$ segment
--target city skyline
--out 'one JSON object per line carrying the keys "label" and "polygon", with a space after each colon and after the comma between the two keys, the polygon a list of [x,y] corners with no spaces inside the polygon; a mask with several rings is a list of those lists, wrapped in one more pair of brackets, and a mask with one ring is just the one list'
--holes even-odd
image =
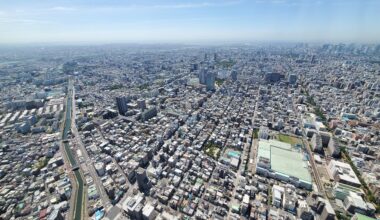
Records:
{"label": "city skyline", "polygon": [[122,3],[117,1],[52,1],[46,2],[32,1],[0,2],[0,44],[29,43],[235,43],[276,41],[287,42],[333,42],[356,43],[380,43],[380,30],[375,26],[380,17],[376,10],[380,5],[380,1],[371,0],[365,1],[336,1],[274,0],[264,1],[260,0],[250,1],[238,0],[206,1],[202,0],[192,1],[127,1]]}

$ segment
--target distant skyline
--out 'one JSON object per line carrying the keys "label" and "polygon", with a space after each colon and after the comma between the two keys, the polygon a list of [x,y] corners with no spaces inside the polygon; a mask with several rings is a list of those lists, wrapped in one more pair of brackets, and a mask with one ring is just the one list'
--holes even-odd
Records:
{"label": "distant skyline", "polygon": [[27,43],[232,43],[280,41],[289,42],[311,42],[322,43],[326,42],[339,43],[380,43],[379,12],[380,0],[319,0],[315,1],[303,0],[196,0],[192,1],[146,0],[119,1],[113,0],[80,0],[76,1],[62,0],[51,0],[47,1],[35,0],[0,1],[0,44]]}

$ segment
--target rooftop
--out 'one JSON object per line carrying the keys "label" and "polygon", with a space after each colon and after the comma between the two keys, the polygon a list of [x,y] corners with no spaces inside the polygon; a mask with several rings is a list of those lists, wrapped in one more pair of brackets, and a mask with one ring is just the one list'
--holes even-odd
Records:
{"label": "rooftop", "polygon": [[302,153],[292,149],[291,145],[287,143],[282,142],[273,140],[262,140],[259,142],[258,157],[262,157],[266,158],[270,161],[271,169],[278,173],[280,173],[288,176],[292,176],[297,178],[305,182],[311,183],[311,176],[308,170],[306,161],[303,160]]}
{"label": "rooftop", "polygon": [[355,215],[357,220],[375,220],[375,218],[369,217],[362,214],[356,213]]}

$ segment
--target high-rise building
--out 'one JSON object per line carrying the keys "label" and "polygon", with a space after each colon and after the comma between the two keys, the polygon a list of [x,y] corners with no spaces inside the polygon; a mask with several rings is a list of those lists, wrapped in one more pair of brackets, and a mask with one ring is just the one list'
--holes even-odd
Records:
{"label": "high-rise building", "polygon": [[190,72],[194,72],[194,71],[198,70],[198,66],[200,66],[196,63],[192,63],[194,64],[191,64],[190,68]]}
{"label": "high-rise building", "polygon": [[297,75],[293,74],[289,74],[288,80],[289,84],[295,84],[297,81]]}
{"label": "high-rise building", "polygon": [[148,177],[147,177],[145,169],[144,169],[140,167],[136,170],[136,177],[139,189],[143,191],[149,190],[151,186],[151,183]]}
{"label": "high-rise building", "polygon": [[314,152],[322,152],[323,150],[322,139],[320,134],[315,133],[312,137],[311,142],[311,147]]}
{"label": "high-rise building", "polygon": [[146,103],[144,99],[138,99],[137,102],[138,108],[142,109],[140,110],[145,110],[146,108]]}
{"label": "high-rise building", "polygon": [[125,96],[121,96],[123,97],[116,97],[116,102],[118,110],[120,114],[125,115],[125,114],[128,110],[128,106],[127,105],[130,100],[131,99]]}
{"label": "high-rise building", "polygon": [[152,108],[148,109],[143,112],[142,111],[141,117],[142,121],[145,121],[150,119],[156,116],[158,112],[156,107],[150,107]]}
{"label": "high-rise building", "polygon": [[281,74],[277,72],[267,72],[264,77],[265,82],[268,83],[275,83],[279,81],[283,78],[284,78],[284,75]]}
{"label": "high-rise building", "polygon": [[237,80],[237,76],[238,74],[236,70],[232,70],[231,75],[232,80],[235,81]]}
{"label": "high-rise building", "polygon": [[205,83],[206,85],[206,80],[207,70],[206,68],[202,68],[199,72],[199,83],[204,85]]}
{"label": "high-rise building", "polygon": [[337,140],[333,138],[331,138],[328,144],[328,147],[327,148],[329,153],[332,157],[339,158],[341,153],[340,150],[340,148],[337,143]]}
{"label": "high-rise building", "polygon": [[122,208],[127,215],[132,219],[141,220],[143,219],[142,213],[144,206],[145,199],[144,194],[141,193],[134,196],[128,196],[122,203]]}
{"label": "high-rise building", "polygon": [[212,72],[208,72],[206,75],[206,88],[208,91],[215,90],[215,74]]}
{"label": "high-rise building", "polygon": [[106,108],[103,114],[102,115],[104,119],[109,119],[117,117],[118,115],[117,111],[111,108]]}

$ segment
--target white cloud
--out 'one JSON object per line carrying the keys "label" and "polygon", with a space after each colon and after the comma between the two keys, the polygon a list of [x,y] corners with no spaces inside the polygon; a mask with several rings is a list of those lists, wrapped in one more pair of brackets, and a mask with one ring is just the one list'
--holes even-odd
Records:
{"label": "white cloud", "polygon": [[195,3],[181,4],[163,5],[157,5],[149,6],[147,7],[156,8],[161,8],[166,9],[164,8],[170,9],[174,9],[191,8],[198,8],[214,6],[214,4],[207,2],[204,2],[200,3]]}
{"label": "white cloud", "polygon": [[286,0],[256,0],[255,3],[264,4],[264,3],[266,4],[270,3],[268,4],[281,4],[288,3],[288,1]]}
{"label": "white cloud", "polygon": [[223,6],[227,6],[239,3],[239,1],[228,1],[224,2],[209,2],[193,3],[181,4],[163,5],[157,5],[151,6],[154,8],[159,8],[176,9],[195,8],[214,7]]}
{"label": "white cloud", "polygon": [[0,18],[0,23],[11,23],[28,24],[46,24],[51,23],[51,22],[44,20],[29,19],[25,19],[11,18],[4,17]]}
{"label": "white cloud", "polygon": [[112,5],[114,6],[94,7],[84,8],[83,10],[107,11],[133,10],[139,10],[160,9],[186,9],[197,8],[218,7],[222,7],[234,5],[238,4],[242,1],[240,0],[232,0],[228,1],[216,1],[193,3],[168,4],[164,4],[148,5],[150,4],[145,5],[135,4],[124,6],[118,6]]}
{"label": "white cloud", "polygon": [[191,3],[181,4],[163,5],[155,5],[152,7],[157,8],[171,8],[175,9],[190,8],[195,8],[214,7],[218,7],[234,5],[240,3],[240,1],[236,0],[234,1],[223,1],[209,2]]}
{"label": "white cloud", "polygon": [[73,7],[72,7],[56,6],[55,7],[49,8],[49,10],[54,11],[74,11],[78,9]]}

